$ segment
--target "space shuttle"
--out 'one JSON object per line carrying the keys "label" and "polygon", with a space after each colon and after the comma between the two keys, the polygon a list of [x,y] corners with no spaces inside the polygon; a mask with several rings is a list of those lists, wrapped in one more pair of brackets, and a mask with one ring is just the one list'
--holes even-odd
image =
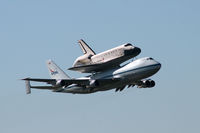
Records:
{"label": "space shuttle", "polygon": [[78,42],[82,51],[83,51],[83,55],[78,57],[74,62],[73,65],[69,70],[77,71],[83,73],[90,73],[103,71],[114,67],[120,66],[120,64],[130,59],[135,57],[140,54],[141,50],[140,48],[136,47],[129,43],[124,44],[119,46],[105,51],[98,54],[95,53],[84,40],[80,39]]}

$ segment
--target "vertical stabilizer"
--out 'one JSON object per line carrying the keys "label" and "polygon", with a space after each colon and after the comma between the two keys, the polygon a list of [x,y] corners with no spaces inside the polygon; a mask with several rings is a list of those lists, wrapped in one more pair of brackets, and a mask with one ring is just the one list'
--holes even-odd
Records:
{"label": "vertical stabilizer", "polygon": [[95,55],[96,53],[84,42],[81,38],[78,42],[84,54],[86,54]]}
{"label": "vertical stabilizer", "polygon": [[70,79],[70,77],[61,69],[51,60],[48,60],[46,63],[49,71],[50,77],[53,79]]}

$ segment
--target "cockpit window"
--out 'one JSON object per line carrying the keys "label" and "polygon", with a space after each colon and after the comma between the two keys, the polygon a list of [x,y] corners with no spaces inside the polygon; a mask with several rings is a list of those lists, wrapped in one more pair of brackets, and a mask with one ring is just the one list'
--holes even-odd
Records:
{"label": "cockpit window", "polygon": [[124,45],[126,48],[127,46],[131,46],[133,45],[129,43]]}
{"label": "cockpit window", "polygon": [[147,60],[153,60],[153,58],[149,57],[151,58],[147,58]]}

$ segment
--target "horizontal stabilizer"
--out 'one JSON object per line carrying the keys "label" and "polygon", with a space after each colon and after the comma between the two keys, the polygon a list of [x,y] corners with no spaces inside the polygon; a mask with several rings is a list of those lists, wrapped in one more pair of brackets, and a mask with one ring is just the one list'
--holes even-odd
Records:
{"label": "horizontal stabilizer", "polygon": [[40,89],[41,89],[54,90],[59,88],[60,87],[48,86],[31,86],[31,88]]}
{"label": "horizontal stabilizer", "polygon": [[[74,84],[85,85],[89,83],[88,79],[61,79],[61,80],[64,84],[69,85]],[[46,82],[44,83],[55,85],[57,81],[58,80],[52,79],[47,79],[33,78],[26,78],[21,80],[29,81],[30,83],[30,81],[41,82]],[[36,88],[37,87],[38,88],[42,86],[36,87],[38,86],[31,86],[31,88]]]}
{"label": "horizontal stabilizer", "polygon": [[30,81],[41,82],[45,82],[49,84],[52,84],[56,82],[56,80],[54,79],[48,79],[34,78],[25,78],[21,80]]}

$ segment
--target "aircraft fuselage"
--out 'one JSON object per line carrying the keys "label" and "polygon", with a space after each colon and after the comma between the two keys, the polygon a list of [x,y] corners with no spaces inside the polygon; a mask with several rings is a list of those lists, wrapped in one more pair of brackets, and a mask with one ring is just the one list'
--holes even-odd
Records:
{"label": "aircraft fuselage", "polygon": [[[57,91],[58,92],[74,93],[74,94],[78,93],[79,94],[93,93],[99,91],[103,91],[118,88],[121,86],[122,87],[131,84],[135,84],[136,82],[149,77],[153,75],[157,72],[158,72],[161,66],[161,64],[153,59],[149,57],[145,57],[145,58],[138,59],[120,68],[117,68],[106,71],[89,76],[91,77],[87,77],[85,78],[89,78],[90,81],[95,83],[97,81],[100,79],[110,79],[110,81],[106,83],[106,82],[95,84],[93,85],[95,86],[78,86],[73,84],[65,88],[62,88]],[[120,79],[118,80],[113,80],[112,82],[112,79]]]}
{"label": "aircraft fuselage", "polygon": [[[126,43],[128,44],[121,45],[117,47],[111,49],[98,54],[92,55],[88,53],[85,54],[77,58],[74,63],[72,68],[69,68],[69,70],[72,70],[81,72],[86,73],[94,71],[96,72],[104,70],[108,68],[115,67],[123,62],[128,60],[136,56],[141,52],[140,48],[130,45],[132,44]],[[91,66],[96,64],[101,64],[97,66],[99,67]],[[88,69],[87,67],[88,65]]]}

